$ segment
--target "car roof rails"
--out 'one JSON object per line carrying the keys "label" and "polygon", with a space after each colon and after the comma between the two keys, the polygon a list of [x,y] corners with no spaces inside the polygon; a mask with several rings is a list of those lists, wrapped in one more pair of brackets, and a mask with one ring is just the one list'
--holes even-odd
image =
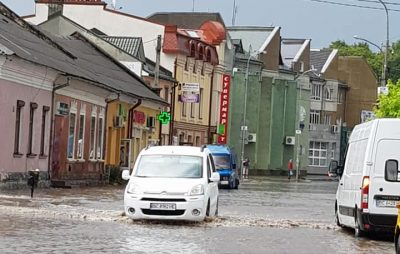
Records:
{"label": "car roof rails", "polygon": [[203,145],[201,148],[201,152],[203,152],[206,147],[207,149],[207,145]]}

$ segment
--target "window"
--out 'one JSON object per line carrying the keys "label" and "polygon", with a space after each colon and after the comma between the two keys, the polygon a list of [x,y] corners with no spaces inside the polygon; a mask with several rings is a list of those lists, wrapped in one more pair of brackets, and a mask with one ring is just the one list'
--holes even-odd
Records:
{"label": "window", "polygon": [[14,148],[14,155],[21,155],[20,152],[19,147],[20,149],[20,141],[21,123],[21,113],[22,109],[25,105],[25,102],[20,100],[17,100],[16,115],[15,133]]}
{"label": "window", "polygon": [[77,155],[78,159],[83,159],[84,157],[84,152],[85,134],[85,111],[83,105],[82,105],[80,114],[79,119],[78,139],[78,148]]}
{"label": "window", "polygon": [[385,180],[388,181],[394,182],[395,181],[400,181],[400,173],[398,167],[398,161],[396,160],[387,160],[385,164]]}
{"label": "window", "polygon": [[335,155],[336,147],[336,143],[332,143],[331,146],[331,154],[330,158],[331,160],[335,160]]}
{"label": "window", "polygon": [[104,136],[104,109],[102,109],[102,113],[100,114],[99,115],[97,129],[97,135],[98,135],[96,139],[97,141],[97,150],[96,148],[97,154],[97,159],[99,160],[103,160],[104,158],[103,150]]}
{"label": "window", "polygon": [[343,90],[339,90],[338,95],[338,104],[342,104],[343,102],[344,97],[344,93]]}
{"label": "window", "polygon": [[96,124],[97,120],[95,115],[93,115],[91,116],[90,131],[90,151],[89,158],[91,159],[95,159],[96,139]]}
{"label": "window", "polygon": [[202,116],[203,110],[203,103],[204,99],[203,101],[204,89],[202,88],[200,88],[200,93],[199,97],[200,95],[199,102],[199,119],[201,119],[204,117]]}
{"label": "window", "polygon": [[69,127],[68,146],[68,154],[67,152],[68,158],[74,159],[75,147],[75,137],[76,119],[76,113],[70,113],[69,120]]}
{"label": "window", "polygon": [[321,100],[322,91],[323,85],[319,83],[314,83],[312,84],[312,88],[311,99],[314,100]]}
{"label": "window", "polygon": [[331,101],[332,99],[333,89],[327,88],[326,88],[324,92],[324,99],[328,100],[326,101]]}
{"label": "window", "polygon": [[34,129],[34,118],[35,112],[38,107],[38,104],[36,103],[31,102],[30,105],[30,114],[29,127],[28,152],[28,156],[35,156],[37,155],[33,153]]}
{"label": "window", "polygon": [[40,152],[40,156],[46,156],[45,149],[45,145],[46,129],[48,113],[50,111],[50,107],[46,106],[43,106],[42,111],[42,116],[41,131],[41,135]]}
{"label": "window", "polygon": [[191,117],[191,118],[195,118],[195,106],[196,104],[195,103],[191,103],[190,106],[191,115],[190,113]]}
{"label": "window", "polygon": [[322,167],[326,167],[327,165],[327,151],[328,143],[322,142],[311,141],[310,143],[309,152],[309,165],[311,166]]}
{"label": "window", "polygon": [[327,125],[331,125],[331,116],[329,115],[324,115],[323,120],[323,124]]}
{"label": "window", "polygon": [[182,117],[186,117],[187,113],[186,114],[187,108],[187,106],[185,102],[181,102],[182,104],[182,110],[181,114],[182,112]]}
{"label": "window", "polygon": [[196,142],[195,140],[196,143],[195,144],[196,146],[200,146],[200,137],[198,136],[196,136]]}
{"label": "window", "polygon": [[321,115],[319,110],[310,110],[310,124],[320,124],[320,115]]}
{"label": "window", "polygon": [[190,135],[188,135],[188,143],[192,143],[192,136]]}

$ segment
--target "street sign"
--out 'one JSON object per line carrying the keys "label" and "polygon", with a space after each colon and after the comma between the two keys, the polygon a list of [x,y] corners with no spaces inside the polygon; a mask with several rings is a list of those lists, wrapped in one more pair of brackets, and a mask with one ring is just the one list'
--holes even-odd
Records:
{"label": "street sign", "polygon": [[302,132],[301,130],[296,130],[296,134],[300,135]]}
{"label": "street sign", "polygon": [[171,116],[169,112],[164,112],[166,111],[162,112],[160,113],[162,114],[158,115],[157,119],[163,124],[164,124],[164,125],[169,123],[171,120]]}

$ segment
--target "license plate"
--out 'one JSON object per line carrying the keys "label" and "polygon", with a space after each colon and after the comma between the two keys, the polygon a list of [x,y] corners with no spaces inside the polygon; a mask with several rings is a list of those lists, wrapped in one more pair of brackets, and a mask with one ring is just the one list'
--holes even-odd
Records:
{"label": "license plate", "polygon": [[150,203],[150,209],[153,210],[176,210],[176,204],[170,203]]}
{"label": "license plate", "polygon": [[221,181],[220,183],[223,185],[228,185],[229,183],[229,181]]}
{"label": "license plate", "polygon": [[392,208],[396,207],[396,204],[400,201],[390,200],[376,200],[377,207],[392,207]]}

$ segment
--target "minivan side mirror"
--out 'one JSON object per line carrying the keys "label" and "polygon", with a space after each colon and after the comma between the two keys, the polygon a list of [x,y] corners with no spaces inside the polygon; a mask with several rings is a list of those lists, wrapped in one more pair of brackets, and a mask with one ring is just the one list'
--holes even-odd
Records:
{"label": "minivan side mirror", "polygon": [[209,180],[209,181],[214,182],[219,182],[220,180],[220,174],[217,172],[213,172]]}
{"label": "minivan side mirror", "polygon": [[122,179],[125,180],[129,180],[130,178],[130,174],[129,170],[123,170],[122,173]]}

